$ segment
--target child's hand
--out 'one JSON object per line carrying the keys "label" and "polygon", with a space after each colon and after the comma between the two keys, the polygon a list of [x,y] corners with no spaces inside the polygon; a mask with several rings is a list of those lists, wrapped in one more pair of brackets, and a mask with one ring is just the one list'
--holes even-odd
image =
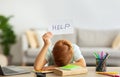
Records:
{"label": "child's hand", "polygon": [[53,36],[54,35],[50,32],[48,32],[44,34],[43,37],[42,37],[45,45],[50,45],[51,41],[50,40]]}

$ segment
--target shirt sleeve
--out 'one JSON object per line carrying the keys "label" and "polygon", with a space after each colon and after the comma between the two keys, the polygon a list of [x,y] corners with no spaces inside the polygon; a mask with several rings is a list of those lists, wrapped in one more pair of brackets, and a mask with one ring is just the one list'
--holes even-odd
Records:
{"label": "shirt sleeve", "polygon": [[51,57],[51,49],[49,47],[48,50],[46,54],[46,59],[48,63]]}
{"label": "shirt sleeve", "polygon": [[49,47],[47,53],[46,52],[46,57],[45,57],[48,63],[48,65],[52,65],[54,63],[53,60],[52,51],[52,47]]}
{"label": "shirt sleeve", "polygon": [[79,47],[75,44],[73,44],[73,53],[74,51],[73,56],[74,54],[73,59],[76,61],[80,59],[84,57],[83,56],[81,52]]}

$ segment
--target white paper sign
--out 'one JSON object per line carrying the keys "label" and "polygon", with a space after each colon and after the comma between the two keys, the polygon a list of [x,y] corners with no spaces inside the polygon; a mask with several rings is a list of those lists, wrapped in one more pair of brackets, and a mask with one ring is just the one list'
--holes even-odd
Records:
{"label": "white paper sign", "polygon": [[74,33],[74,30],[71,24],[67,23],[63,24],[54,24],[49,26],[48,31],[52,32],[54,35],[65,34],[70,34]]}

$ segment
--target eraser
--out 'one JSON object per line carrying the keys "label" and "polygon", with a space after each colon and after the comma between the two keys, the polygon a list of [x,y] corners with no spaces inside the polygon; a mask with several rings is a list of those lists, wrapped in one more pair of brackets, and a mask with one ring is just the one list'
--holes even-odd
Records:
{"label": "eraser", "polygon": [[36,73],[37,77],[46,77],[46,73]]}

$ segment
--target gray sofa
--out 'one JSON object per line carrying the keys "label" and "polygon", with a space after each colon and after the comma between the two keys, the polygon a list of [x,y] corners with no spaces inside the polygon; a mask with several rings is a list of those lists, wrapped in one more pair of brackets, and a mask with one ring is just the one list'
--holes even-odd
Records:
{"label": "gray sofa", "polygon": [[95,64],[95,57],[93,56],[93,52],[97,52],[98,53],[102,51],[108,52],[110,55],[109,60],[108,58],[107,63],[108,65],[112,65],[119,66],[120,64],[120,58],[119,53],[120,55],[120,50],[116,49],[113,49],[112,46],[113,42],[116,37],[120,32],[120,30],[83,30],[79,29],[78,32],[78,43],[77,43],[79,46],[84,56],[87,63],[88,64]]}
{"label": "gray sofa", "polygon": [[[113,42],[113,41],[118,34],[119,32],[120,34],[120,30],[116,29],[110,30],[103,30],[87,29],[82,29],[79,28],[75,29],[75,30],[74,34],[61,35],[57,35],[52,38],[52,43],[54,44],[57,40],[62,39],[67,39],[71,41],[72,43],[76,43],[79,46],[82,53],[86,61],[87,65],[95,65],[96,61],[95,62],[95,57],[93,56],[93,52],[97,52],[98,53],[102,51],[108,52],[110,55],[109,60],[108,58],[107,63],[108,65],[112,65],[119,66],[120,64],[120,55],[119,57],[120,53],[120,50],[116,50],[111,47]],[[26,37],[26,36],[24,33],[22,36],[22,49],[23,55],[22,53],[23,57],[22,58],[23,64],[28,63],[34,63],[35,58],[39,52],[40,48],[33,49],[29,48],[28,43]]]}

